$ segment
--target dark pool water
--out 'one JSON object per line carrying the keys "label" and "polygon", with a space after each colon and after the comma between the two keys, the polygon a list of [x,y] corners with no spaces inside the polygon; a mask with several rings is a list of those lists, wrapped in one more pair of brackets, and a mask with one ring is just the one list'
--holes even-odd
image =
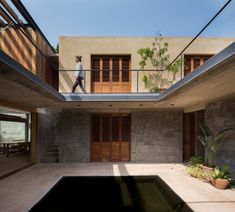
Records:
{"label": "dark pool water", "polygon": [[121,177],[105,176],[95,177],[62,177],[56,184],[37,204],[32,207],[31,212],[68,212],[72,211],[87,212],[131,212],[153,212],[184,211],[191,211],[181,198],[177,196],[163,180],[157,176],[125,176]]}

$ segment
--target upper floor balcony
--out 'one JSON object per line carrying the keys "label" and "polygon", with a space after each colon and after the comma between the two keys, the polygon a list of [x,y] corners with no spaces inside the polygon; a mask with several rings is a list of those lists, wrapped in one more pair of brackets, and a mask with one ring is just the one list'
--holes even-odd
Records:
{"label": "upper floor balcony", "polygon": [[[75,94],[80,94],[85,92],[87,94],[106,94],[145,93],[160,93],[167,89],[188,74],[203,64],[212,56],[211,54],[201,55],[188,55],[184,55],[182,62],[176,72],[172,72],[171,70],[161,70],[147,69],[143,70],[137,69],[131,69],[131,57],[127,55],[125,56],[121,55],[91,56],[91,65],[92,69],[88,70],[87,69],[82,71],[83,78],[75,90]],[[76,80],[76,70],[59,70],[59,92],[65,94],[71,93]]]}

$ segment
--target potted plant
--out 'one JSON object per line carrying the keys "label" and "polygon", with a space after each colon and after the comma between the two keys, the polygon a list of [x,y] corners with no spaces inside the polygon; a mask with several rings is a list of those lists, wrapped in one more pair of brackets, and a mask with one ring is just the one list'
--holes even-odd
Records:
{"label": "potted plant", "polygon": [[208,183],[210,181],[212,176],[214,172],[214,166],[215,168],[214,162],[215,156],[217,152],[220,148],[223,143],[224,142],[226,133],[232,130],[232,128],[227,128],[222,130],[217,133],[215,133],[206,125],[202,123],[199,123],[199,127],[201,131],[202,135],[198,136],[198,138],[203,145],[205,149],[205,159],[204,164],[201,165],[204,175],[204,181],[205,179]]}
{"label": "potted plant", "polygon": [[198,136],[198,138],[203,145],[204,146],[206,155],[205,156],[204,166],[206,169],[213,170],[214,166],[214,162],[215,156],[217,152],[220,148],[224,141],[224,140],[226,133],[232,130],[232,128],[223,129],[216,134],[206,125],[201,123],[199,123],[199,127],[202,133],[202,135],[200,136]]}
{"label": "potted plant", "polygon": [[203,178],[203,172],[201,166],[203,162],[203,158],[201,157],[191,157],[189,163],[188,162],[187,172],[190,176],[201,179]]}
{"label": "potted plant", "polygon": [[219,168],[218,167],[214,169],[214,172],[211,180],[211,184],[215,187],[219,189],[226,189],[230,183],[231,178],[232,174],[232,172],[230,171],[228,166],[223,166],[225,167]]}

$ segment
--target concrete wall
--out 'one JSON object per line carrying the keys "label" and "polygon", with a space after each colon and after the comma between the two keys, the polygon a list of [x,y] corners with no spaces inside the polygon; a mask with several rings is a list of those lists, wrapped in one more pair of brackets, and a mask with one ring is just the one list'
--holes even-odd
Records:
{"label": "concrete wall", "polygon": [[136,162],[182,162],[182,128],[183,116],[182,112],[177,112],[161,111],[159,112],[135,112],[131,114],[132,120],[132,130],[131,134],[132,138],[131,145],[131,161]]}
{"label": "concrete wall", "polygon": [[[113,55],[131,55],[131,69],[140,69],[139,63],[140,57],[137,53],[138,49],[148,47],[150,47],[155,37],[60,37],[59,44],[60,42],[59,65],[60,70],[75,70],[75,55],[82,55],[83,59],[83,64],[85,69],[91,69],[91,55],[102,55],[106,54]],[[190,47],[184,54],[215,54],[222,50],[234,41],[234,38],[198,38]],[[165,41],[169,43],[169,53],[172,60],[189,42],[193,38],[187,37],[165,37]],[[75,77],[73,72],[61,72],[59,79],[60,87],[60,92],[70,92],[74,81]],[[136,91],[137,74],[134,71],[131,76],[132,80],[132,91]],[[86,75],[86,89],[89,93],[90,89],[90,75],[89,71]],[[142,79],[141,72],[139,76],[140,81],[139,88],[140,91],[144,91],[144,84],[141,79]],[[152,65],[149,63],[144,69],[153,69]],[[167,79],[168,75],[166,72],[163,77]]]}
{"label": "concrete wall", "polygon": [[59,125],[56,140],[59,145],[59,162],[90,162],[90,115],[88,112],[70,111],[65,111],[60,114],[60,118],[58,124]]}
{"label": "concrete wall", "polygon": [[223,129],[228,128],[233,128],[233,131],[227,135],[224,143],[221,148],[217,153],[216,158],[216,162],[215,160],[216,165],[229,165],[234,171],[235,169],[235,98],[231,98],[229,99],[210,104],[206,106],[205,120],[207,125],[216,133]]}
{"label": "concrete wall", "polygon": [[58,127],[59,111],[56,111],[44,109],[40,109],[39,111],[38,109],[38,127],[37,138],[38,136],[37,143],[37,152],[36,154],[37,162],[41,162],[42,159],[47,150],[48,146],[51,144],[56,143],[56,136],[58,131]]}

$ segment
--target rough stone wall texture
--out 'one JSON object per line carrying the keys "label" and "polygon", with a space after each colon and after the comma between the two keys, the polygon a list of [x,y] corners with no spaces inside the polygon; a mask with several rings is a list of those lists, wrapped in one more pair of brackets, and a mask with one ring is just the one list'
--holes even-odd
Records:
{"label": "rough stone wall texture", "polygon": [[38,139],[37,144],[37,162],[41,162],[42,159],[47,150],[48,146],[56,142],[56,136],[58,129],[58,125],[57,125],[60,112],[55,110],[41,109],[38,112],[38,131],[37,135]]}
{"label": "rough stone wall texture", "polygon": [[222,145],[221,149],[217,152],[215,161],[216,165],[229,165],[231,169],[235,170],[235,98],[231,98],[229,99],[210,104],[206,106],[206,111],[205,115],[206,119],[206,124],[216,133],[223,129],[228,128],[233,128],[233,131],[228,134],[227,135],[223,145]]}
{"label": "rough stone wall texture", "polygon": [[131,115],[132,123],[132,129],[131,134],[132,138],[131,145],[131,161],[136,162],[182,162],[182,134],[183,112],[158,111],[160,112],[133,112]]}
{"label": "rough stone wall texture", "polygon": [[65,163],[68,162],[90,162],[90,115],[88,112],[70,111],[65,111],[60,114],[58,132],[56,138],[56,140],[59,145],[59,162]]}

